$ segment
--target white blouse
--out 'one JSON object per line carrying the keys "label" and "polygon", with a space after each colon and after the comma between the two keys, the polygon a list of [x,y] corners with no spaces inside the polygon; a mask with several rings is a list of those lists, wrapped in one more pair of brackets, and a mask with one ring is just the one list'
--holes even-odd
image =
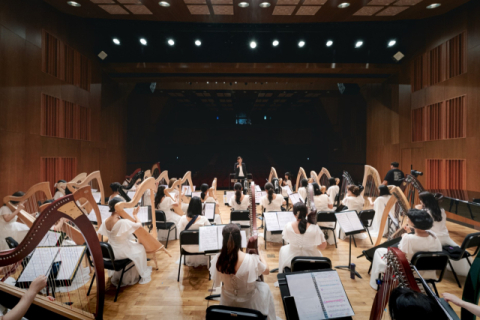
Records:
{"label": "white blouse", "polygon": [[347,196],[342,202],[342,204],[348,207],[348,210],[356,210],[357,212],[358,213],[363,210],[364,204],[364,198],[361,196],[356,197],[354,196]]}
{"label": "white blouse", "polygon": [[315,195],[314,198],[314,203],[318,213],[318,211],[331,211],[334,209],[330,209],[328,206],[329,204],[332,205],[333,203],[332,199],[327,196],[326,194],[321,194],[323,195]]}
{"label": "white blouse", "polygon": [[438,251],[442,251],[442,246],[439,239],[433,236],[424,237],[420,237],[415,234],[405,234],[397,247],[405,254],[409,262],[415,253],[423,251],[427,251],[431,252]]}
{"label": "white blouse", "polygon": [[334,202],[336,197],[339,192],[339,186],[335,185],[334,186],[330,186],[327,191],[327,195],[331,198],[332,203]]}
{"label": "white blouse", "polygon": [[172,208],[175,203],[170,197],[165,196],[165,198],[158,204],[157,209],[165,212],[166,214],[169,210],[170,212]]}
{"label": "white blouse", "polygon": [[273,211],[277,212],[282,211],[281,209],[284,199],[283,197],[277,194],[273,194],[274,200],[273,198],[271,203],[269,203],[268,196],[268,195],[263,196],[261,199],[260,204],[264,207],[266,211]]}
{"label": "white blouse", "polygon": [[62,192],[58,191],[57,190],[53,198],[55,200],[56,200],[64,196],[64,194]]}
{"label": "white blouse", "polygon": [[230,207],[234,209],[235,210],[248,210],[250,203],[249,195],[244,195],[243,197],[243,201],[242,199],[240,204],[239,205],[236,201],[235,196],[231,197],[230,201],[229,202]]}
{"label": "white blouse", "polygon": [[304,200],[305,200],[307,196],[307,192],[305,187],[301,187],[298,189],[298,193],[303,201]]}
{"label": "white blouse", "polygon": [[[429,230],[439,237],[444,237],[449,236],[449,233],[446,224],[446,215],[445,211],[442,207],[441,210],[442,221],[434,221],[432,228]],[[427,212],[431,215],[431,214],[430,210],[426,209]],[[432,218],[433,220],[433,215]]]}

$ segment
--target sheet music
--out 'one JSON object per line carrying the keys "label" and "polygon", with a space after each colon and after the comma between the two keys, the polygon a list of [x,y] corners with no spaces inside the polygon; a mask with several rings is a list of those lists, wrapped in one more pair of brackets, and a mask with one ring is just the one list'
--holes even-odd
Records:
{"label": "sheet music", "polygon": [[255,191],[257,192],[261,192],[261,189],[259,185],[255,185]]}
{"label": "sheet music", "polygon": [[312,280],[312,273],[302,273],[300,274],[296,274],[286,275],[287,282],[290,293],[294,298],[300,320],[310,320],[325,319],[324,313],[318,295],[314,282]]}
{"label": "sheet music", "polygon": [[130,199],[134,199],[133,198],[135,194],[135,191],[128,191],[127,194]]}
{"label": "sheet music", "polygon": [[92,194],[96,203],[100,203],[101,201],[101,193],[99,192],[92,192]]}
{"label": "sheet music", "polygon": [[286,191],[288,196],[291,196],[289,195],[293,193],[293,192],[290,187],[289,185],[285,185],[287,186],[283,186],[282,189],[283,190],[285,190]]}
{"label": "sheet music", "polygon": [[211,227],[200,227],[199,230],[199,250],[200,252],[209,251],[213,251],[218,250],[218,235],[217,228],[218,227],[215,226]]}
{"label": "sheet music", "polygon": [[224,225],[220,225],[216,227],[217,229],[217,237],[218,241],[217,245],[218,245],[217,249],[220,250],[221,250],[223,243],[223,237],[222,233],[223,231]]}
{"label": "sheet music", "polygon": [[280,230],[284,230],[285,227],[287,223],[296,221],[297,220],[292,211],[281,211],[281,212],[277,212],[278,223],[280,228]]}
{"label": "sheet music", "polygon": [[303,204],[304,201],[300,196],[298,193],[292,193],[290,194],[289,195],[290,201],[291,201],[293,205],[299,202],[302,202]]}
{"label": "sheet music", "polygon": [[235,192],[233,191],[226,191],[225,195],[225,199],[224,203],[227,204],[229,203],[231,198],[235,196]]}
{"label": "sheet music", "polygon": [[[81,259],[86,250],[86,246],[84,245],[82,246],[68,246],[60,247],[60,250],[55,260],[55,262],[59,261],[63,261],[60,266],[60,269],[57,276],[56,280],[73,280],[73,277],[77,269],[81,262]],[[68,261],[68,263],[65,262]]]}
{"label": "sheet music", "polygon": [[[192,189],[191,191],[190,185],[185,185],[187,186],[182,186],[182,191],[186,196],[190,196],[192,193]],[[197,186],[193,186],[193,191],[195,191],[196,187]]]}
{"label": "sheet music", "polygon": [[[109,212],[109,206],[105,205],[98,205],[98,206],[102,220],[103,221],[104,221],[111,216],[111,214],[113,213]],[[89,220],[94,222],[98,222],[95,213],[96,212],[92,209],[88,216]]]}
{"label": "sheet music", "polygon": [[341,281],[338,275],[337,271],[330,271],[326,272],[319,272],[313,273],[322,301],[326,313],[328,318],[335,318],[353,316],[354,314],[353,310],[347,297]]}
{"label": "sheet music", "polygon": [[197,192],[192,192],[192,197],[196,197],[201,198],[201,192],[199,191]]}
{"label": "sheet music", "polygon": [[264,191],[260,191],[262,192],[256,192],[255,195],[255,200],[256,204],[260,204],[261,199],[262,197],[267,195],[268,194]]}
{"label": "sheet music", "polygon": [[343,211],[345,212],[341,212],[335,213],[338,222],[343,231],[346,233],[357,231],[364,230],[364,227],[360,220],[359,221],[358,215],[356,211]]}
{"label": "sheet music", "polygon": [[277,216],[277,212],[264,212],[265,222],[269,231],[277,231],[282,230],[280,227]]}
{"label": "sheet music", "polygon": [[215,209],[216,203],[212,202],[208,203],[205,203],[204,206],[204,216],[208,218],[206,219],[213,220],[214,220],[215,216]]}
{"label": "sheet music", "polygon": [[31,282],[35,280],[38,276],[43,275],[48,276],[52,263],[55,257],[59,250],[59,247],[43,247],[41,248],[36,248],[31,257],[27,265],[18,280],[18,282]]}
{"label": "sheet music", "polygon": [[39,247],[53,247],[57,246],[57,242],[61,239],[61,232],[57,232],[49,230],[47,233],[41,241],[38,246]]}

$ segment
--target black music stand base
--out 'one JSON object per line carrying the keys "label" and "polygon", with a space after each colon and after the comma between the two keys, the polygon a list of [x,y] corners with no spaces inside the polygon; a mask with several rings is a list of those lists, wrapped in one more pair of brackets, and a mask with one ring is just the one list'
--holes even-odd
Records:
{"label": "black music stand base", "polygon": [[213,300],[217,298],[219,298],[222,296],[219,294],[213,294],[215,295],[210,295],[206,297],[205,296],[205,300]]}
{"label": "black music stand base", "polygon": [[[351,272],[351,254],[352,240],[353,234],[351,235],[349,235],[349,261],[348,266],[335,266],[336,269],[340,269],[347,270]],[[361,279],[363,279],[360,274],[356,271],[354,271],[355,275]]]}

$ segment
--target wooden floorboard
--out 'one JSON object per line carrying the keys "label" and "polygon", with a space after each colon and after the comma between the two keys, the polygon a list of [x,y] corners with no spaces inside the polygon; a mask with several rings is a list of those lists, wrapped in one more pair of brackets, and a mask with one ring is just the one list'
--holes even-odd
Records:
{"label": "wooden floorboard", "polygon": [[[208,280],[208,271],[206,267],[194,268],[182,265],[180,282],[177,282],[179,251],[179,240],[169,241],[168,248],[173,257],[171,258],[162,253],[158,253],[159,270],[152,273],[152,281],[145,285],[135,285],[121,289],[117,302],[113,302],[115,291],[114,287],[109,287],[105,297],[105,306],[104,319],[126,319],[133,320],[156,319],[204,319],[206,308],[210,305],[218,303],[205,301],[205,297],[209,295],[212,287],[212,282]],[[356,259],[362,250],[372,247],[368,238],[364,240],[357,240],[358,248],[352,247],[352,262],[356,264],[358,272],[362,275],[363,279],[350,279],[349,272],[340,270],[338,271],[355,313],[355,319],[368,319],[375,292],[369,285],[369,277],[367,273],[370,263],[364,258]],[[322,251],[323,255],[330,258],[334,266],[348,264],[348,241],[339,240],[337,249],[333,244]],[[277,317],[286,319],[279,291],[274,285],[277,279],[277,274],[273,273],[265,277],[265,282],[269,284],[274,297]],[[447,270],[443,281],[437,285],[439,293],[448,292],[461,296],[463,289],[459,289],[451,272]],[[454,223],[447,222],[452,239],[460,245],[466,235],[477,231]],[[270,269],[278,268],[278,255],[281,245],[268,241],[267,248],[264,252],[267,257]],[[228,223],[230,208],[222,203],[220,206],[221,216],[224,223]],[[264,238],[260,237],[259,243],[262,251],[264,247]],[[223,192],[218,191],[218,199],[223,199]],[[460,277],[461,283],[465,281],[465,277]],[[460,309],[454,308],[458,314]],[[150,261],[148,265],[154,265]]]}

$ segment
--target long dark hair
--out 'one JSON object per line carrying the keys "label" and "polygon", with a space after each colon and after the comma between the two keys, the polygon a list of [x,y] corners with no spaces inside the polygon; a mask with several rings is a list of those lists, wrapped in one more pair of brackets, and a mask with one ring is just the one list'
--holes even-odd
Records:
{"label": "long dark hair", "polygon": [[241,237],[240,228],[235,224],[228,224],[222,229],[223,243],[222,248],[216,264],[216,270],[224,274],[236,274],[235,267],[238,261],[238,252],[241,248]]}
{"label": "long dark hair", "polygon": [[198,197],[192,197],[189,204],[187,211],[187,217],[192,218],[197,215],[202,215],[202,203],[200,198]]}
{"label": "long dark hair", "polygon": [[332,177],[328,179],[329,183],[329,185],[330,187],[335,186],[336,186],[336,181],[334,177]]}
{"label": "long dark hair", "polygon": [[[66,181],[64,180],[58,180],[56,184],[57,185],[59,183],[66,183]],[[55,192],[58,191],[59,191],[57,187],[55,187]]]}
{"label": "long dark hair", "polygon": [[433,194],[429,192],[425,191],[419,194],[419,198],[422,202],[424,206],[424,208],[429,210],[432,216],[433,220],[438,222],[442,221],[442,215],[440,207],[437,200]]}
{"label": "long dark hair", "polygon": [[270,205],[273,199],[274,188],[272,183],[268,182],[267,181],[264,188],[267,192],[269,203]]}
{"label": "long dark hair", "polygon": [[285,175],[287,179],[287,180],[291,180],[291,173],[290,172],[286,172]]}
{"label": "long dark hair", "polygon": [[235,194],[235,199],[236,203],[240,205],[241,204],[242,188],[242,184],[238,182],[236,182],[234,186]]}
{"label": "long dark hair", "polygon": [[[25,195],[26,194],[22,191],[18,191],[14,193],[13,192],[12,196],[17,197],[21,197]],[[14,205],[16,205],[20,202],[16,201],[9,201]]]}
{"label": "long dark hair", "polygon": [[125,202],[126,201],[119,197],[114,197],[108,202],[109,210],[112,214],[115,213],[115,206],[116,204],[121,202]]}
{"label": "long dark hair", "polygon": [[322,193],[319,185],[316,182],[312,184],[314,191],[314,195],[321,195]]}
{"label": "long dark hair", "polygon": [[304,178],[302,179],[301,180],[301,186],[303,187],[307,187],[308,185],[308,180]]}
{"label": "long dark hair", "polygon": [[157,192],[155,196],[155,205],[154,203],[155,208],[157,208],[161,201],[161,199],[165,196],[164,189],[165,191],[165,186],[159,186],[157,190]]}
{"label": "long dark hair", "polygon": [[379,196],[391,195],[389,190],[387,186],[383,185],[380,185],[379,188]]}
{"label": "long dark hair", "polygon": [[117,182],[114,182],[110,184],[110,189],[111,187],[112,192],[118,192],[118,189],[122,187],[122,185],[121,184]]}
{"label": "long dark hair", "polygon": [[208,192],[209,186],[208,184],[204,183],[203,183],[200,188],[201,190],[201,199],[204,200],[205,200],[206,193]]}
{"label": "long dark hair", "polygon": [[431,229],[433,225],[433,219],[429,213],[427,211],[423,210],[414,209],[410,209],[407,213],[407,216],[413,224],[413,225],[416,229],[427,230]]}
{"label": "long dark hair", "polygon": [[301,202],[297,202],[294,206],[293,208],[293,212],[298,222],[298,227],[301,234],[305,234],[307,227],[307,212],[308,212],[307,208],[305,204]]}

